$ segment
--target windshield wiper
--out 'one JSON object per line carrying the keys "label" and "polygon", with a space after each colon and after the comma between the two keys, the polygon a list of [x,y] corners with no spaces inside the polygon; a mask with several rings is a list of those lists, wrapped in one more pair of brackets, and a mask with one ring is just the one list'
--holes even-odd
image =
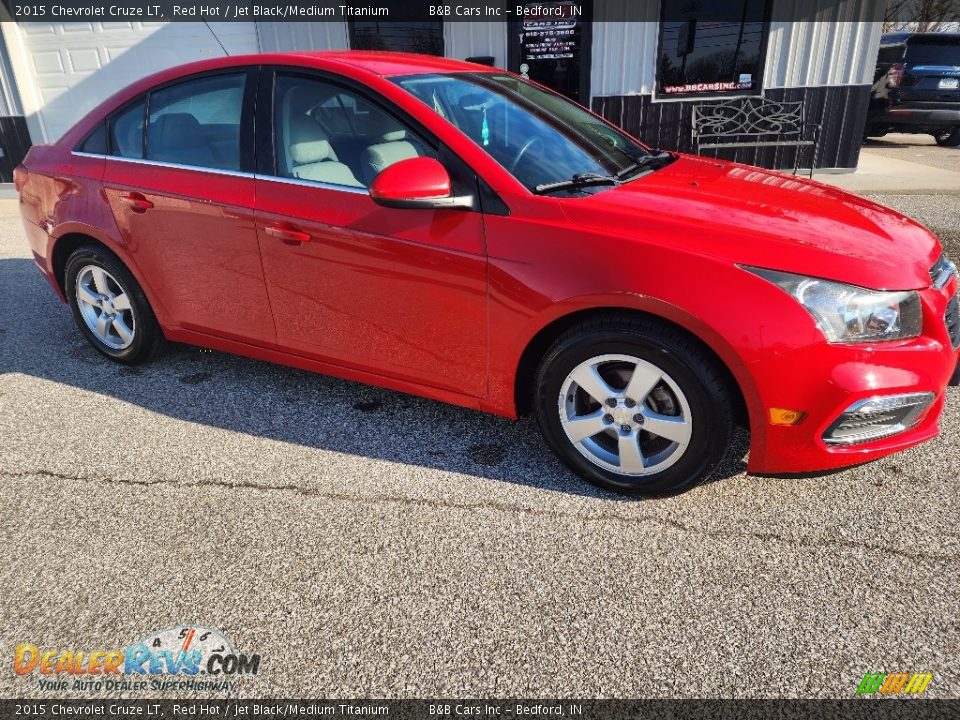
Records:
{"label": "windshield wiper", "polygon": [[619,184],[620,180],[615,176],[606,175],[590,172],[576,173],[571,179],[536,186],[535,192],[539,194],[559,189],[581,187],[597,185],[614,185]]}
{"label": "windshield wiper", "polygon": [[673,157],[668,151],[654,151],[650,154],[639,158],[631,165],[617,172],[615,177],[619,180],[632,173],[649,165],[665,162],[673,159]]}
{"label": "windshield wiper", "polygon": [[607,175],[591,172],[576,173],[571,179],[536,186],[535,193],[540,194],[561,189],[600,185],[618,185],[623,183],[626,176],[644,168],[656,164],[672,161],[673,155],[666,151],[655,151],[650,154],[636,159],[634,163],[612,175]]}

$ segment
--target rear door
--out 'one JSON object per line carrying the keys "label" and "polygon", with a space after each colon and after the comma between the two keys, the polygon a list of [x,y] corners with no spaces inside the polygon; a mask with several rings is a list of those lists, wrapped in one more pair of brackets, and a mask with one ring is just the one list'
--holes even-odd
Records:
{"label": "rear door", "polygon": [[274,344],[275,333],[260,261],[253,213],[255,184],[253,114],[258,70],[245,68],[193,76],[155,89],[115,113],[108,122],[109,152],[102,184],[121,231],[136,262],[176,324],[185,329],[258,344]]}
{"label": "rear door", "polygon": [[257,181],[256,214],[261,253],[279,344],[292,352],[365,371],[473,396],[485,393],[486,313],[486,264],[482,213],[462,210],[387,209],[372,202],[366,187],[378,171],[403,158],[439,154],[460,193],[476,193],[476,179],[461,161],[440,155],[437,147],[405,121],[397,109],[388,109],[357,87],[333,77],[278,71],[273,86],[261,88],[261,96],[274,98],[274,108],[258,107],[259,148],[267,148]]}

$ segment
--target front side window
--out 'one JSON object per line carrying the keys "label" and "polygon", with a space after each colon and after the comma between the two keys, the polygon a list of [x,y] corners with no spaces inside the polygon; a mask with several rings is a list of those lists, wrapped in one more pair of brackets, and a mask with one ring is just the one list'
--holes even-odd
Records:
{"label": "front side window", "polygon": [[548,186],[578,178],[590,178],[596,175],[624,180],[648,158],[654,157],[644,146],[575,104],[513,76],[484,73],[430,74],[392,78],[395,82],[462,131],[532,192],[544,192]]}
{"label": "front side window", "polygon": [[657,65],[657,92],[662,96],[700,96],[705,94],[756,93],[761,92],[770,0],[743,0],[740,20],[729,21],[729,3],[725,0],[708,0],[680,5],[667,0],[662,0]]}
{"label": "front side window", "polygon": [[242,109],[246,74],[209,76],[180,83],[154,91],[150,97],[150,114],[147,132],[147,160],[227,170],[239,170]]}
{"label": "front side window", "polygon": [[368,187],[379,172],[400,160],[423,156],[435,156],[433,150],[407,127],[383,109],[357,94],[338,85],[305,76],[279,74],[275,86],[274,124],[277,176],[356,188]]}

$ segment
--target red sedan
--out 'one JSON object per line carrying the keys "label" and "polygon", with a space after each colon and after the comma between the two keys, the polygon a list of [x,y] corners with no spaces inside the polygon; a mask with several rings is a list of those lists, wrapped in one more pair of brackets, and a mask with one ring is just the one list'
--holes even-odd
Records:
{"label": "red sedan", "polygon": [[168,340],[214,348],[516,417],[533,412],[549,445],[577,474],[604,487],[633,495],[677,491],[704,480],[722,459],[737,421],[751,428],[750,471],[761,473],[811,472],[864,462],[935,437],[948,381],[956,381],[960,327],[957,272],[930,231],[896,212],[830,187],[753,167],[651,149],[590,112],[516,75],[463,62],[401,54],[352,52],[270,54],[205,61],[158,73],[116,94],[72,128],[58,143],[34,147],[16,174],[24,225],[37,263],[93,347],[117,363],[144,363]]}

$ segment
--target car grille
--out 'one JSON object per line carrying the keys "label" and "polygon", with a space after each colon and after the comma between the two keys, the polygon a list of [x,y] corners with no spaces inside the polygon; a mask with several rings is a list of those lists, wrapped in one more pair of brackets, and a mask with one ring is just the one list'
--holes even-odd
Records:
{"label": "car grille", "polygon": [[958,292],[948,303],[944,319],[952,344],[954,349],[960,348],[960,292]]}
{"label": "car grille", "polygon": [[930,269],[930,276],[934,287],[938,289],[943,288],[949,281],[951,276],[957,272],[956,265],[943,253]]}

